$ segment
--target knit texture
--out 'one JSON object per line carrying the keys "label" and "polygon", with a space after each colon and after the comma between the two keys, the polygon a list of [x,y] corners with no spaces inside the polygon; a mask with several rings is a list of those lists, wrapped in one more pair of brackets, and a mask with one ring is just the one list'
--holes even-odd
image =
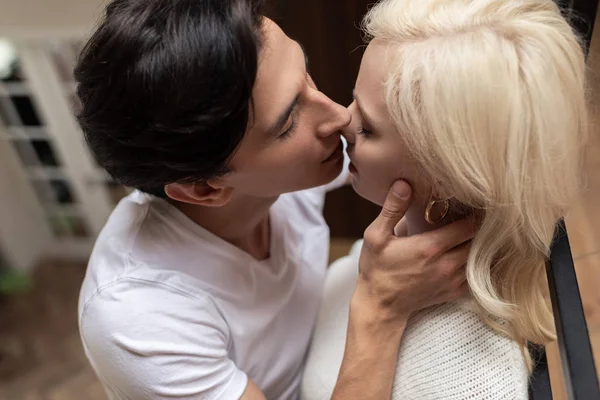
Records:
{"label": "knit texture", "polygon": [[[484,323],[471,299],[433,307],[419,312],[412,317],[404,334],[400,349],[392,396],[392,400],[463,400],[467,399],[488,400],[519,400],[528,398],[528,374],[524,358],[518,345],[513,341],[497,333]],[[359,246],[355,246],[350,255],[336,262],[330,269],[325,286],[323,300],[304,375],[301,398],[305,400],[321,400],[330,399],[338,376],[344,352],[350,300],[357,278]]]}

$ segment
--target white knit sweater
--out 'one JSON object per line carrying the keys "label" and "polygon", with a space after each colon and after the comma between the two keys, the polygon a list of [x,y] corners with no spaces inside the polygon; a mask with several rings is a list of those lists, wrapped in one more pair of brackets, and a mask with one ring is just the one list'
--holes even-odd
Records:
{"label": "white knit sweater", "polygon": [[[393,388],[392,400],[463,400],[467,399],[486,400],[519,400],[528,398],[528,373],[520,348],[516,343],[498,334],[486,325],[476,312],[471,302],[464,301],[433,307],[417,314],[410,320],[402,340]],[[329,400],[336,382],[344,353],[350,301],[357,278],[360,245],[355,245],[349,256],[342,258],[332,265],[327,277],[322,304],[303,379],[301,400]]]}

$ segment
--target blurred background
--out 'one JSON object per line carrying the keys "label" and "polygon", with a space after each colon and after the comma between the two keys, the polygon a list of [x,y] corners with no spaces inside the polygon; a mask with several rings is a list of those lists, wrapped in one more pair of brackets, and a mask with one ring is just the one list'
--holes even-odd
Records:
{"label": "blurred background", "polygon": [[[94,240],[114,206],[129,190],[115,183],[97,166],[85,148],[81,132],[73,115],[78,109],[72,71],[77,54],[102,10],[104,0],[0,0],[0,400],[34,400],[105,399],[104,394],[86,360],[80,345],[76,314],[78,292]],[[372,0],[325,1],[321,0],[280,1],[272,5],[271,15],[289,35],[303,43],[309,56],[313,78],[323,92],[341,104],[349,104],[362,53],[362,39],[357,25]],[[595,128],[589,145],[586,166],[590,186],[567,219],[567,223],[589,330],[596,360],[600,360],[600,251],[600,131]],[[343,188],[328,195],[325,213],[333,235],[331,259],[347,254],[350,244],[359,237],[380,210],[354,194],[351,188]],[[590,71],[595,123],[599,123],[598,100],[600,92],[600,37],[592,40]],[[548,348],[552,383],[555,399],[566,398],[555,345]]]}

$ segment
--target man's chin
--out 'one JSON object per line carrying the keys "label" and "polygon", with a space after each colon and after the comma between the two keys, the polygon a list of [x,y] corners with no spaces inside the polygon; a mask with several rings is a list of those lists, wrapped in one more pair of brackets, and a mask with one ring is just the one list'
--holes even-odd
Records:
{"label": "man's chin", "polygon": [[[312,187],[317,187],[329,184],[338,178],[342,174],[344,163],[342,158],[341,161],[332,166],[323,172],[319,177],[318,181]],[[344,184],[342,183],[340,186]]]}
{"label": "man's chin", "polygon": [[[306,175],[302,177],[298,177],[297,176],[295,180],[291,179],[297,184],[294,188],[289,188],[281,193],[280,194],[290,193],[295,192],[312,189],[326,185],[331,183],[337,178],[341,175],[343,167],[343,163],[340,163],[339,167],[331,168],[324,171],[319,171],[319,174]],[[339,186],[343,186],[345,182],[341,182]]]}

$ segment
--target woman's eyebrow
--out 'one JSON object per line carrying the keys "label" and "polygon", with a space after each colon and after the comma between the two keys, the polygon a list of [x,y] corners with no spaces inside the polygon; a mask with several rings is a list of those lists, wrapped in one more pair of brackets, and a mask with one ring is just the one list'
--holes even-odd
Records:
{"label": "woman's eyebrow", "polygon": [[353,90],[353,93],[352,93],[354,101],[355,101],[362,116],[367,122],[368,124],[372,126],[372,122],[373,120],[367,112],[365,112],[365,108],[363,106],[364,104],[360,101],[358,96],[357,95],[356,90]]}

